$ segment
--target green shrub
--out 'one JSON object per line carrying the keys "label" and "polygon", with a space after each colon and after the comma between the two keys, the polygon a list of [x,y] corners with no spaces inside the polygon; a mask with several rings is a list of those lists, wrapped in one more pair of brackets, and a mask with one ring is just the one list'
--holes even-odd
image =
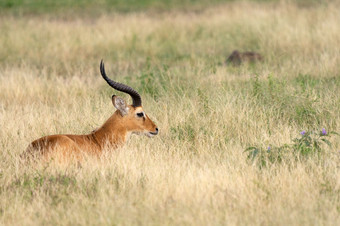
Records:
{"label": "green shrub", "polygon": [[284,144],[278,147],[274,146],[268,146],[266,149],[261,147],[253,146],[246,148],[245,152],[248,152],[247,158],[253,162],[256,162],[260,168],[267,166],[270,164],[280,163],[285,160],[291,160],[290,157],[293,156],[295,160],[299,160],[314,156],[318,157],[326,151],[324,147],[325,145],[331,148],[331,143],[328,139],[333,135],[340,135],[334,131],[329,133],[323,128],[321,132],[315,131],[303,131],[299,134],[302,135],[292,140],[294,142],[291,144]]}

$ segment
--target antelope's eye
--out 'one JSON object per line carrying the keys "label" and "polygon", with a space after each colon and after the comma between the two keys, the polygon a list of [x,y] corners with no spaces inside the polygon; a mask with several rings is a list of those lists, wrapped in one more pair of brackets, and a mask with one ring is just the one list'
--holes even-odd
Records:
{"label": "antelope's eye", "polygon": [[144,113],[142,112],[138,113],[137,112],[137,116],[140,117],[144,117]]}

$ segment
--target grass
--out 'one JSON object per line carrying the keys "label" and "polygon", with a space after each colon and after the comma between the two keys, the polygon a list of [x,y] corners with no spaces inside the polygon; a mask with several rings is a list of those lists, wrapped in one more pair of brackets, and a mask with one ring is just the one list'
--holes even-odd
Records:
{"label": "grass", "polygon": [[55,1],[49,0],[5,0],[0,3],[0,11],[10,14],[17,15],[45,15],[47,14],[59,17],[72,17],[75,15],[83,17],[89,16],[94,17],[111,12],[119,12],[124,13],[145,11],[156,12],[174,10],[191,10],[200,11],[209,6],[218,5],[222,3],[230,2],[233,0],[212,0],[214,1],[202,0],[197,1],[187,0],[182,1],[176,0],[164,0],[160,1],[154,0],[101,0],[97,1],[89,0],[80,0],[76,1],[68,0]]}
{"label": "grass", "polygon": [[[270,145],[278,147],[291,142],[303,130],[322,130],[340,132],[340,95],[339,52],[336,47],[340,41],[338,33],[339,7],[337,1],[303,7],[290,1],[266,4],[255,2],[233,2],[216,6],[203,7],[199,12],[175,8],[157,13],[142,10],[112,13],[108,11],[86,17],[81,13],[65,19],[57,7],[57,17],[52,13],[16,16],[14,9],[7,9],[0,19],[0,159],[0,223],[6,225],[82,224],[127,225],[241,225],[332,225],[340,223],[340,186],[339,157],[340,143],[338,137],[330,137],[331,146],[321,145],[322,155],[298,160],[289,154],[283,163],[261,168],[247,159],[246,148],[252,146],[266,147]],[[109,150],[99,159],[88,158],[81,165],[39,164],[32,166],[21,165],[19,156],[31,141],[44,135],[60,133],[84,134],[101,125],[114,111],[110,98],[113,93],[129,98],[109,88],[99,75],[99,61],[104,59],[108,75],[137,89],[141,94],[145,111],[160,129],[160,134],[153,139],[133,135],[125,146],[117,150]],[[234,67],[224,65],[225,58],[235,49],[257,51],[265,57],[264,63]]]}
{"label": "grass", "polygon": [[[82,18],[91,17],[91,18],[100,16],[114,12],[126,13],[147,11],[150,13],[155,13],[173,11],[188,11],[201,12],[210,7],[217,7],[224,4],[237,2],[237,0],[95,0],[79,0],[75,1],[71,0],[61,0],[57,1],[49,0],[2,0],[0,3],[0,12],[4,15],[13,15],[18,16],[27,15],[31,16],[38,15],[48,15],[49,17],[68,18],[80,17]],[[322,5],[326,5],[332,1],[316,0],[288,0],[297,6],[302,8]],[[259,5],[269,3],[277,3],[281,0],[249,0],[249,2],[259,3]]]}

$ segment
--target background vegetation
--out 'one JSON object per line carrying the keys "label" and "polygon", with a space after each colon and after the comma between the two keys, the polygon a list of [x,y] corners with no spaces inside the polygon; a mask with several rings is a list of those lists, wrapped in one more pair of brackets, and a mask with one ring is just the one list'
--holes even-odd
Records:
{"label": "background vegetation", "polygon": [[[333,225],[340,224],[340,139],[329,131],[340,132],[340,63],[339,2],[335,1],[173,1],[95,1],[55,1],[18,1],[1,1],[0,28],[0,210],[0,223],[7,225],[79,224],[160,225],[225,225]],[[135,136],[120,150],[107,150],[100,160],[90,158],[79,165],[41,164],[26,166],[21,163],[19,156],[31,141],[44,135],[60,133],[84,134],[101,125],[114,111],[110,97],[117,92],[108,87],[99,74],[99,63],[102,58],[106,64],[107,74],[118,81],[127,83],[141,93],[145,110],[160,128],[160,135],[152,139]],[[235,49],[256,51],[264,55],[264,62],[236,67],[224,65],[225,58]],[[300,133],[306,130],[306,136],[321,133],[324,127],[331,146],[324,142],[309,146],[304,143],[309,138]],[[250,147],[262,152],[253,159],[245,150]],[[283,150],[267,156],[268,150]],[[303,156],[295,154],[316,149]]]}

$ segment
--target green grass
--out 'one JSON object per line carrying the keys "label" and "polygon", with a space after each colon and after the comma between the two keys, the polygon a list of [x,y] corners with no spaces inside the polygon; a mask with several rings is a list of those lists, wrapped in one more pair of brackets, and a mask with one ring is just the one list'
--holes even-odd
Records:
{"label": "green grass", "polygon": [[15,14],[43,14],[50,13],[60,15],[70,14],[74,13],[82,15],[90,15],[92,16],[114,11],[119,12],[128,12],[148,10],[155,11],[166,11],[175,9],[188,10],[194,9],[197,10],[201,10],[207,7],[226,2],[231,2],[231,0],[216,0],[212,1],[202,0],[197,1],[187,0],[182,1],[176,0],[164,0],[160,1],[152,0],[103,0],[96,1],[90,0],[81,0],[77,1],[67,0],[55,1],[49,0],[45,1],[41,0],[5,0],[0,3],[0,7],[3,12],[9,12]]}
{"label": "green grass", "polygon": [[[132,12],[141,11],[162,12],[174,10],[195,11],[201,11],[212,6],[218,6],[227,3],[237,2],[237,0],[160,0],[96,0],[98,1],[90,0],[62,0],[58,1],[48,0],[2,0],[0,3],[0,12],[11,15],[38,15],[51,14],[60,17],[71,17],[76,15],[81,16],[95,16],[102,15],[108,12]],[[295,3],[302,7],[308,7],[323,4],[326,2],[319,0],[296,0]],[[247,2],[270,3],[276,3],[280,0],[250,0]]]}
{"label": "green grass", "polygon": [[[66,5],[74,2],[60,1],[58,6],[51,8],[37,4],[27,8],[28,1],[17,1],[9,8],[2,8],[0,28],[0,225],[75,225],[245,225],[334,225],[340,222],[339,158],[340,142],[338,137],[329,137],[331,147],[321,142],[317,147],[320,156],[311,155],[307,158],[298,158],[290,153],[297,149],[303,152],[316,149],[307,145],[294,146],[294,139],[300,136],[301,131],[326,130],[340,132],[340,74],[338,45],[340,41],[338,29],[340,20],[338,2],[312,3],[307,7],[300,3],[286,2],[271,3],[247,2],[232,2],[216,6],[207,1],[179,6],[180,2],[157,3],[143,0],[131,9],[125,2],[99,2],[92,14],[85,15],[73,6],[64,11]],[[129,85],[139,91],[142,97],[144,110],[160,129],[160,134],[152,139],[133,135],[124,147],[117,150],[109,150],[99,159],[90,157],[79,164],[65,166],[54,162],[25,165],[20,162],[20,155],[31,141],[45,135],[56,134],[85,134],[100,126],[114,111],[111,101],[112,94],[123,96],[130,103],[129,96],[110,89],[100,75],[98,66],[102,58],[109,77]],[[271,156],[273,163],[260,169],[256,163],[249,161],[244,150],[249,146],[260,147],[264,152],[268,146],[279,148],[291,143],[279,164],[276,156]],[[264,58],[264,62],[236,67],[224,65],[225,60],[234,49],[259,52]],[[119,3],[121,8],[118,13],[110,11]],[[91,6],[83,0],[81,6],[88,10]],[[164,10],[157,11],[158,4],[163,4]]]}

